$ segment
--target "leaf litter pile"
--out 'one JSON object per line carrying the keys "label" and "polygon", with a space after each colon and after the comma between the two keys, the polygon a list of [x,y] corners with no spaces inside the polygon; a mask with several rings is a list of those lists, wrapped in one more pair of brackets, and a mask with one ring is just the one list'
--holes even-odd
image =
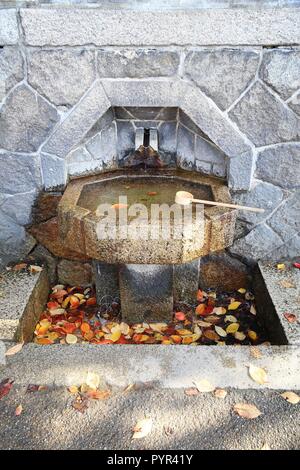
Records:
{"label": "leaf litter pile", "polygon": [[36,326],[34,336],[34,342],[43,345],[58,343],[65,344],[72,344],[86,342],[97,344],[145,344],[224,345],[253,345],[266,343],[266,336],[257,319],[253,294],[243,288],[229,292],[217,292],[213,290],[199,291],[193,305],[182,303],[176,305],[172,321],[168,323],[159,323],[149,322],[130,324],[122,322],[119,302],[112,300],[102,305],[98,306],[93,288],[72,287],[61,285],[55,285],[52,289],[48,299],[47,308],[42,314]]}

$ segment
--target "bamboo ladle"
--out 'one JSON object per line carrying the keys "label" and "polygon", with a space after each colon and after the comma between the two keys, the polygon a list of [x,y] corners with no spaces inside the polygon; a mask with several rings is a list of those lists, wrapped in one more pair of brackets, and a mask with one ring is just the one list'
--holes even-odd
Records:
{"label": "bamboo ladle", "polygon": [[232,208],[234,209],[250,211],[260,213],[264,212],[265,210],[261,208],[250,207],[248,206],[237,205],[229,203],[225,203],[198,199],[194,199],[193,194],[189,192],[185,191],[177,191],[175,197],[175,203],[182,205],[188,205],[194,202],[196,203],[200,203],[205,205],[209,205],[223,207]]}

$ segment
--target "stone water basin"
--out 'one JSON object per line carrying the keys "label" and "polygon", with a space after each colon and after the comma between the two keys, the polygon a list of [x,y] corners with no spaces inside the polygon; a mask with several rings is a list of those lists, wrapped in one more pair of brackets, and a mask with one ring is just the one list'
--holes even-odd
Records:
{"label": "stone water basin", "polygon": [[[231,202],[229,191],[224,181],[216,178],[207,177],[197,173],[181,170],[160,169],[156,170],[136,170],[125,169],[107,172],[96,176],[85,177],[73,180],[69,183],[59,205],[59,220],[60,234],[69,244],[72,249],[92,259],[111,264],[177,264],[186,263],[215,251],[222,250],[231,245],[233,240],[236,215],[236,211],[232,209],[209,206],[204,207],[204,238],[196,222],[195,207],[193,208],[192,227],[192,236],[187,237],[182,232],[180,237],[173,237],[176,227],[171,220],[171,226],[170,237],[166,238],[161,232],[157,239],[133,239],[130,235],[125,239],[99,239],[97,229],[101,216],[98,211],[99,204],[105,203],[110,207],[119,202],[119,196],[126,196],[128,205],[141,202],[148,210],[152,203],[173,205],[175,198],[175,193],[180,190],[189,191],[197,198],[225,202]],[[144,218],[142,225],[142,230],[148,233],[150,224],[148,218]],[[115,208],[117,220],[119,216],[119,210]],[[129,223],[132,217],[128,216]]]}
{"label": "stone water basin", "polygon": [[[167,204],[171,206],[174,202],[176,191],[183,190],[192,192],[196,198],[227,202],[231,201],[228,189],[224,182],[214,178],[180,170],[146,170],[118,170],[95,176],[77,179],[70,182],[63,196],[59,206],[59,223],[61,236],[65,238],[73,249],[93,259],[107,263],[168,264],[175,264],[191,261],[212,252],[221,250],[231,245],[233,240],[236,210],[208,206],[204,208],[204,240],[199,228],[196,224],[195,211],[193,207],[192,236],[186,238],[184,234],[179,237],[173,237],[176,227],[172,226],[172,220],[170,237],[164,240],[164,236],[160,232],[157,239],[133,239],[130,235],[125,239],[100,239],[97,233],[98,222],[102,219],[97,210],[100,204],[106,204],[111,207],[119,202],[119,196],[127,196],[127,203],[129,207],[135,203],[142,203],[148,210],[152,204]],[[150,228],[149,219],[145,218],[141,224],[146,238]],[[115,209],[117,220],[119,216],[119,210]],[[127,221],[131,222],[133,218],[129,216]],[[115,229],[112,225],[111,232]]]}

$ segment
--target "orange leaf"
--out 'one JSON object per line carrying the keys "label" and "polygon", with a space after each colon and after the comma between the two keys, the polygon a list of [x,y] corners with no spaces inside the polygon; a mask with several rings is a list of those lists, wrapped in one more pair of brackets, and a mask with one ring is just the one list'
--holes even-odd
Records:
{"label": "orange leaf", "polygon": [[59,307],[59,304],[56,302],[51,301],[47,303],[47,307],[50,311],[50,309],[54,309]]}
{"label": "orange leaf", "polygon": [[90,325],[88,323],[84,322],[84,324],[83,322],[80,328],[83,334],[84,332],[84,334],[90,331]]}
{"label": "orange leaf", "polygon": [[285,318],[289,323],[293,323],[297,322],[297,318],[295,314],[289,313],[284,313],[283,315]]}
{"label": "orange leaf", "polygon": [[170,337],[175,344],[180,344],[182,339],[181,336],[177,335],[171,335]]}
{"label": "orange leaf", "polygon": [[63,330],[67,333],[68,333],[72,334],[76,329],[77,328],[75,324],[73,323],[65,323],[63,327]]}
{"label": "orange leaf", "polygon": [[98,400],[105,399],[109,397],[111,393],[109,390],[88,390],[86,394],[89,398]]}
{"label": "orange leaf", "polygon": [[203,334],[206,338],[215,342],[217,342],[220,338],[218,334],[212,330],[205,330]]}
{"label": "orange leaf", "polygon": [[195,312],[196,314],[201,315],[205,315],[206,307],[206,305],[204,304],[199,304],[196,309]]}
{"label": "orange leaf", "polygon": [[53,341],[47,338],[36,338],[34,341],[35,343],[43,345],[53,344]]}
{"label": "orange leaf", "polygon": [[157,192],[155,191],[149,191],[147,194],[147,195],[152,196],[153,196],[157,195]]}
{"label": "orange leaf", "polygon": [[87,298],[86,305],[90,306],[95,305],[96,305],[97,301],[95,297],[92,297],[88,299]]}
{"label": "orange leaf", "polygon": [[180,321],[184,321],[185,319],[185,313],[180,311],[179,311],[175,313],[175,316],[176,320]]}
{"label": "orange leaf", "polygon": [[199,289],[197,293],[197,301],[199,302],[203,300],[203,291]]}
{"label": "orange leaf", "polygon": [[71,295],[70,298],[70,302],[71,308],[76,308],[78,307],[80,303],[80,299],[78,299],[75,295]]}
{"label": "orange leaf", "polygon": [[22,405],[20,405],[22,404],[18,405],[15,411],[15,416],[18,416],[22,413],[23,409]]}

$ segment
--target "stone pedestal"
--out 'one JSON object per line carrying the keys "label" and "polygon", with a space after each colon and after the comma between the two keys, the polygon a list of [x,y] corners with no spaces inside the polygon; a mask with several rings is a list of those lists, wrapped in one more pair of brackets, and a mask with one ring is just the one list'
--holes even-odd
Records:
{"label": "stone pedestal", "polygon": [[172,318],[174,302],[184,301],[190,303],[195,303],[198,287],[200,263],[200,258],[191,262],[178,265],[136,264],[118,265],[111,265],[95,261],[93,262],[93,266],[96,288],[97,298],[99,305],[104,296],[109,296],[113,298],[119,297],[121,302],[122,319],[128,323],[156,321],[170,321]]}

